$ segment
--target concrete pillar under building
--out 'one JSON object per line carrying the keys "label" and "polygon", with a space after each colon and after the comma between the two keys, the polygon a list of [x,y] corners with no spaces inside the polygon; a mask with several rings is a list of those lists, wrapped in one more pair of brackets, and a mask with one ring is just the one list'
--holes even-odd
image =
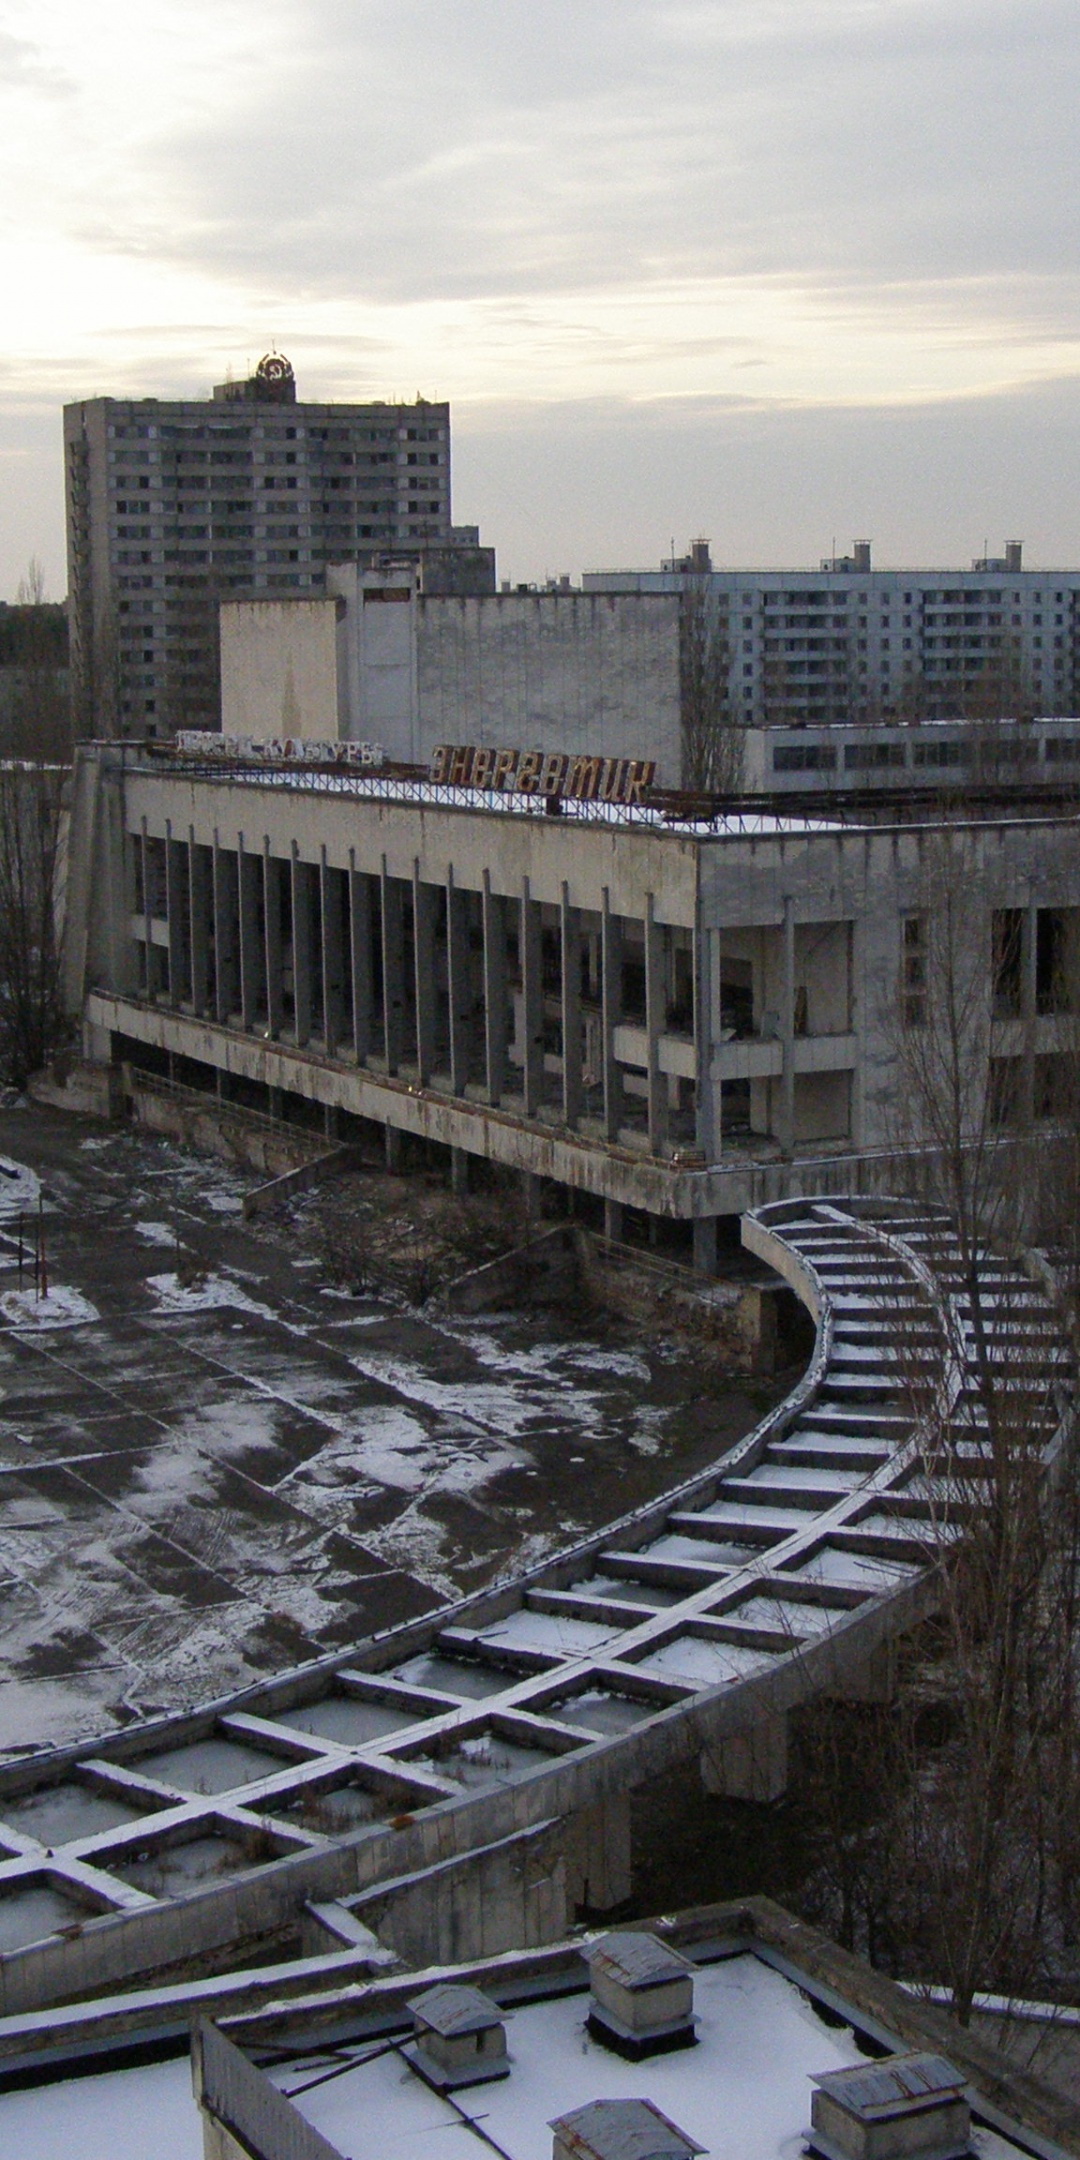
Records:
{"label": "concrete pillar under building", "polygon": [[388,1172],[395,1173],[400,1169],[402,1156],[402,1136],[399,1129],[387,1123],[384,1129],[385,1135],[385,1163]]}
{"label": "concrete pillar under building", "polygon": [[381,872],[381,916],[385,1062],[388,1075],[398,1073],[404,1047],[404,1019],[405,1015],[403,894],[401,881],[388,874],[384,855]]}
{"label": "concrete pillar under building", "polygon": [[370,1049],[373,989],[372,984],[372,951],[371,884],[369,877],[356,869],[354,848],[349,850],[349,923],[352,996],[353,1046],[357,1064],[366,1064]]}
{"label": "concrete pillar under building", "polygon": [[693,1259],[695,1270],[703,1275],[712,1277],[716,1275],[718,1249],[716,1217],[700,1217],[693,1220]]}
{"label": "concrete pillar under building", "polygon": [[446,890],[449,1033],[451,1088],[454,1096],[464,1096],[471,1076],[469,1027],[472,1005],[472,988],[468,922],[469,895],[455,885],[453,869],[448,867]]}
{"label": "concrete pillar under building", "polygon": [[601,939],[601,1012],[605,1135],[609,1141],[616,1142],[623,1122],[623,1088],[622,1069],[615,1055],[615,1033],[622,1019],[622,920],[610,908],[608,887],[603,889]]}
{"label": "concrete pillar under building", "polygon": [[252,1029],[260,1001],[265,975],[264,955],[259,952],[257,934],[257,889],[260,867],[257,856],[245,848],[243,833],[237,833],[237,858],[240,996],[240,1006],[243,1028]]}
{"label": "concrete pillar under building", "polygon": [[464,1197],[469,1192],[469,1168],[470,1160],[468,1151],[457,1147],[451,1147],[450,1153],[451,1163],[451,1189],[455,1195]]}
{"label": "concrete pillar under building", "polygon": [[793,901],[790,896],[785,896],[782,935],[781,1033],[782,1055],[781,1098],[778,1138],[783,1154],[790,1155],[794,1149],[795,1123],[795,929]]}
{"label": "concrete pillar under building", "polygon": [[610,1199],[604,1199],[604,1236],[614,1242],[622,1241],[624,1224],[624,1210],[622,1204]]}
{"label": "concrete pillar under building", "polygon": [[215,983],[215,1016],[220,1024],[227,1023],[239,1007],[239,902],[235,851],[222,844],[215,829],[212,864]]}
{"label": "concrete pillar under building", "polygon": [[435,977],[435,889],[420,877],[419,861],[415,861],[413,875],[414,946],[416,1035],[416,1060],[419,1083],[424,1087],[430,1082],[435,1062],[437,984]]}
{"label": "concrete pillar under building", "polygon": [[208,874],[207,850],[195,840],[193,827],[189,829],[188,854],[188,877],[190,909],[191,970],[191,1000],[194,1013],[200,1018],[206,1015],[209,1004],[209,940],[211,909],[210,882]]}
{"label": "concrete pillar under building", "polygon": [[300,859],[298,845],[294,839],[291,844],[292,922],[292,959],[294,1018],[294,1039],[297,1047],[305,1047],[310,1040],[312,1023],[311,926],[310,887],[307,864]]}
{"label": "concrete pillar under building", "polygon": [[654,895],[649,893],[646,900],[645,933],[646,1032],[647,1036],[647,1105],[649,1149],[654,1156],[662,1154],[666,1144],[668,1126],[665,1078],[660,1068],[660,1040],[665,1024],[666,999],[663,962],[663,930],[655,918]]}
{"label": "concrete pillar under building", "polygon": [[560,908],[563,1082],[563,1118],[568,1127],[576,1126],[581,1115],[582,1101],[581,954],[580,913],[570,905],[568,884],[562,883]]}
{"label": "concrete pillar under building", "polygon": [[340,1043],[343,1021],[344,987],[343,983],[342,914],[340,884],[341,873],[328,864],[325,845],[320,852],[320,906],[323,1038],[327,1056],[335,1056]]}
{"label": "concrete pillar under building", "polygon": [[147,999],[152,999],[154,994],[154,968],[153,923],[151,892],[150,846],[147,831],[147,820],[145,816],[141,819],[141,829],[136,839],[142,899],[143,988]]}
{"label": "concrete pillar under building", "polygon": [[281,1037],[283,1023],[283,961],[281,919],[282,907],[282,863],[271,851],[270,838],[265,836],[263,853],[263,897],[265,989],[268,1034],[273,1038]]}
{"label": "concrete pillar under building", "polygon": [[173,840],[171,822],[167,820],[165,847],[166,881],[166,907],[168,927],[169,1001],[175,1007],[190,1000],[190,971],[189,967],[190,941],[186,883],[186,847]]}
{"label": "concrete pillar under building", "polygon": [[529,879],[522,880],[520,907],[520,944],[522,983],[522,1030],[524,1107],[526,1116],[536,1116],[541,1105],[543,1076],[543,1006],[541,920],[539,904],[531,899]]}
{"label": "concrete pillar under building", "polygon": [[1035,1089],[1035,1052],[1037,1008],[1037,907],[1030,897],[1022,914],[1020,963],[1021,977],[1021,1015],[1023,1030],[1021,1093],[1019,1108],[1020,1121],[1025,1128],[1031,1128],[1036,1112]]}
{"label": "concrete pillar under building", "polygon": [[492,892],[489,871],[485,869],[483,875],[482,909],[484,986],[486,1092],[489,1105],[496,1106],[502,1101],[506,1078],[507,982],[506,943],[506,917],[504,896]]}

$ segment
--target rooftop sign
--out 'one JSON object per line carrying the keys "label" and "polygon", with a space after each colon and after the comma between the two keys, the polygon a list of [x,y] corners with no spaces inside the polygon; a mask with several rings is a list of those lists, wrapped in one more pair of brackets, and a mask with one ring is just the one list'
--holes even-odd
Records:
{"label": "rooftop sign", "polygon": [[560,796],[576,800],[631,804],[641,802],[656,773],[655,761],[503,748],[439,745],[432,754],[428,776],[433,783],[466,787],[493,792],[516,792],[528,795]]}
{"label": "rooftop sign", "polygon": [[364,742],[342,740],[331,742],[301,738],[259,739],[212,731],[178,730],[172,747],[184,754],[233,762],[326,764],[378,768],[385,764],[385,753],[380,746]]}

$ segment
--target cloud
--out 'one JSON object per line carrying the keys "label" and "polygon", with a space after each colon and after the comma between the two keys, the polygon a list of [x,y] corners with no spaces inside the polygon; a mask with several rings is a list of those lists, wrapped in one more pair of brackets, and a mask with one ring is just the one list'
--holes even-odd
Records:
{"label": "cloud", "polygon": [[[1080,285],[1075,267],[1080,144],[1074,122],[1080,23],[1074,0],[588,0],[128,0],[89,12],[83,0],[9,0],[0,45],[0,266],[7,316],[0,408],[29,416],[67,395],[197,390],[276,340],[313,394],[451,395],[459,444],[492,440],[485,414],[542,414],[553,439],[576,440],[577,415],[607,407],[619,418],[629,490],[656,483],[647,408],[663,408],[675,440],[711,415],[805,413],[808,440],[831,425],[868,444],[844,413],[947,412],[980,399],[997,423],[1033,428],[1039,388],[1080,374]],[[567,492],[562,568],[587,551],[572,525],[592,509]],[[491,507],[473,497],[458,513],[496,521],[513,492],[490,471]],[[507,529],[527,553],[515,510]],[[762,506],[750,488],[748,532]]]}

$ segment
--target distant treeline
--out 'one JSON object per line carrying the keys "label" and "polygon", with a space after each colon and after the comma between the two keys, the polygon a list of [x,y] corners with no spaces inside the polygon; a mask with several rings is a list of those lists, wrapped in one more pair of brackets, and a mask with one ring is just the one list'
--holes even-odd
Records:
{"label": "distant treeline", "polygon": [[68,627],[66,611],[62,603],[15,604],[0,602],[0,666],[44,666],[63,668],[68,665]]}

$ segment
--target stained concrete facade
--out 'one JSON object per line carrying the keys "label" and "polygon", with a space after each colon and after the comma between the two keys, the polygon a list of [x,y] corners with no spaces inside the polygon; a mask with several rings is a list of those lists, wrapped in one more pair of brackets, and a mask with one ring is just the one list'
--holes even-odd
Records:
{"label": "stained concrete facade", "polygon": [[291,1095],[323,1106],[330,1131],[342,1113],[448,1146],[460,1176],[476,1156],[600,1197],[616,1230],[622,1205],[694,1222],[699,1262],[707,1266],[714,1218],[793,1191],[874,1189],[895,1175],[896,1147],[920,1138],[900,1100],[904,1026],[922,1024],[921,987],[943,904],[943,865],[965,896],[964,969],[985,1013],[980,1089],[992,1088],[1004,1127],[1037,1123],[1073,1025],[1055,956],[1072,950],[1080,917],[1080,871],[1074,818],[1009,818],[895,826],[734,817],[710,826],[667,823],[654,812],[575,804],[552,818],[539,798],[493,797],[343,774],[201,770],[177,756],[165,765],[117,749],[87,748],[76,771],[67,953],[69,1005],[82,1015],[90,1055],[144,1056],[267,1107]]}
{"label": "stained concrete facade", "polygon": [[[391,760],[427,765],[435,746],[446,742],[653,759],[662,785],[678,787],[682,776],[679,655],[680,603],[676,595],[592,595],[571,591],[458,595],[432,594],[410,569],[369,570],[347,563],[329,567],[326,584],[339,603],[336,679],[311,668],[311,606],[266,603],[222,605],[222,702],[224,729],[264,739],[285,733],[378,742]],[[281,727],[283,685],[291,683],[297,725]]]}
{"label": "stained concrete facade", "polygon": [[338,660],[338,602],[331,596],[289,601],[230,602],[219,609],[223,733],[260,740],[295,738],[325,739],[324,715],[332,721],[330,734],[337,735]]}

